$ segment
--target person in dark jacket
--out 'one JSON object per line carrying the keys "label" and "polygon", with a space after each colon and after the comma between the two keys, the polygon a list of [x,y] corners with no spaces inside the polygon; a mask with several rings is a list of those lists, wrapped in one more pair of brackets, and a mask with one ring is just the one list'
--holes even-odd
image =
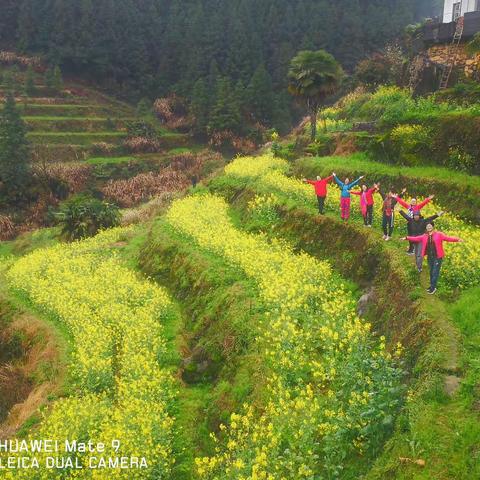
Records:
{"label": "person in dark jacket", "polygon": [[[408,236],[414,236],[414,237],[422,235],[426,232],[426,226],[429,224],[434,225],[434,220],[442,216],[444,212],[440,212],[435,215],[425,218],[421,215],[420,211],[416,211],[412,217],[401,209],[400,213],[405,219],[407,222],[407,226]],[[414,254],[416,258],[416,265],[419,272],[421,272],[423,266],[422,245],[419,243],[412,242],[414,249],[412,254]]]}

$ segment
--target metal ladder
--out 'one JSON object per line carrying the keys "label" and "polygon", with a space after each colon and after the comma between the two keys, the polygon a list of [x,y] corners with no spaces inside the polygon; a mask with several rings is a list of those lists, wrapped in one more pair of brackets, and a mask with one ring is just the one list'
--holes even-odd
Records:
{"label": "metal ladder", "polygon": [[454,35],[451,43],[449,48],[448,57],[448,62],[443,69],[439,87],[440,90],[445,89],[448,87],[449,80],[455,63],[455,55],[458,50],[457,48],[459,45],[463,35],[464,27],[464,16],[458,18]]}

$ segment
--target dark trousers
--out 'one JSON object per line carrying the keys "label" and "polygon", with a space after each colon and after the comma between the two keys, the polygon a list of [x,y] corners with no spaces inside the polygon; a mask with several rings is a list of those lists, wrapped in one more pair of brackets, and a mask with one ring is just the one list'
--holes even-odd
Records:
{"label": "dark trousers", "polygon": [[387,216],[384,212],[383,217],[383,219],[382,224],[384,235],[391,236],[392,236],[393,231],[394,227],[394,215],[392,212],[392,216]]}
{"label": "dark trousers", "polygon": [[423,257],[422,253],[423,249],[423,246],[421,242],[416,242],[418,243],[413,242],[414,248],[416,265],[418,270],[421,271],[423,266]]}
{"label": "dark trousers", "polygon": [[433,289],[437,288],[438,280],[439,280],[440,272],[443,260],[444,259],[435,258],[431,258],[429,255],[428,260],[428,262],[430,270],[430,288]]}
{"label": "dark trousers", "polygon": [[366,209],[366,213],[364,217],[364,224],[367,225],[372,225],[373,221],[373,205],[367,205]]}
{"label": "dark trousers", "polygon": [[325,197],[321,196],[317,196],[319,212],[321,214],[325,213],[324,212]]}
{"label": "dark trousers", "polygon": [[412,252],[416,251],[416,246],[415,242],[409,242],[409,247],[408,252],[410,253],[414,253]]}

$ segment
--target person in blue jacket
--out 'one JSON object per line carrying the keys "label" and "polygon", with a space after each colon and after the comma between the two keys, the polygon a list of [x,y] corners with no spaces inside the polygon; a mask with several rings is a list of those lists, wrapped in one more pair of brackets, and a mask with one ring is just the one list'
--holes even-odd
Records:
{"label": "person in blue jacket", "polygon": [[341,197],[340,201],[341,213],[341,218],[345,221],[349,220],[350,215],[350,211],[351,197],[350,190],[358,184],[365,176],[361,176],[355,181],[350,183],[348,178],[345,179],[345,182],[343,182],[333,173],[334,178],[336,182],[339,186],[341,190]]}

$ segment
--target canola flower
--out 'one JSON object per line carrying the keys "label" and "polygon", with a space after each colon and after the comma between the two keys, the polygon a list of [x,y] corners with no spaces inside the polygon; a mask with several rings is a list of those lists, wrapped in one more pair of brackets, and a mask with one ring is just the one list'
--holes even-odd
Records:
{"label": "canola flower", "polygon": [[[257,344],[269,373],[267,402],[261,407],[245,404],[242,411],[232,414],[229,425],[221,427],[223,433],[216,441],[218,446],[215,455],[195,459],[199,478],[211,479],[310,478],[342,468],[346,457],[353,452],[361,454],[373,444],[380,442],[399,402],[401,373],[390,354],[385,352],[384,339],[376,346],[372,341],[370,326],[356,316],[353,298],[333,273],[330,265],[303,253],[297,254],[284,242],[267,240],[263,235],[253,235],[237,230],[230,220],[224,199],[208,194],[190,197],[174,202],[166,216],[167,222],[180,233],[244,271],[258,285],[260,300],[266,313],[264,325],[258,325]],[[258,173],[259,169],[255,166],[251,169]]]}
{"label": "canola flower", "polygon": [[[271,195],[280,202],[283,200],[301,206],[310,206],[314,205],[313,191],[310,185],[306,185],[299,180],[285,175],[288,171],[288,162],[275,158],[270,155],[264,155],[257,157],[246,157],[233,161],[224,172],[228,175],[235,177],[245,182],[261,195]],[[464,289],[480,284],[480,229],[475,226],[461,220],[450,212],[446,211],[445,215],[435,221],[436,228],[445,231],[448,235],[457,236],[466,240],[461,245],[455,244],[445,244],[446,256],[442,270],[441,282],[451,289]],[[325,211],[337,214],[339,210],[339,199],[338,190],[331,186],[326,200]],[[380,230],[382,215],[382,199],[380,195],[375,194],[375,207],[374,226]],[[352,216],[351,221],[363,224],[358,199],[352,198]],[[422,211],[424,216],[430,216],[445,209],[434,202],[430,202]],[[405,221],[397,214],[396,223],[396,231],[406,235]],[[406,198],[410,198],[407,193]]]}
{"label": "canola flower", "polygon": [[[108,247],[120,238],[125,230],[114,228],[91,239],[36,251],[16,262],[7,273],[7,278],[12,289],[27,298],[36,306],[66,326],[73,339],[74,352],[69,370],[73,380],[73,395],[54,402],[52,408],[45,412],[39,428],[31,434],[32,438],[91,440],[106,443],[107,450],[104,456],[146,457],[148,469],[88,469],[89,461],[96,453],[75,454],[84,468],[65,470],[58,469],[18,470],[5,473],[6,479],[50,479],[54,478],[131,479],[167,478],[172,468],[173,417],[170,410],[176,395],[176,386],[171,372],[161,364],[167,347],[161,323],[172,313],[171,302],[164,290],[149,282],[140,280],[135,273],[124,267]],[[119,453],[110,448],[112,440],[119,440],[121,444]],[[43,464],[47,454],[41,454]]]}

